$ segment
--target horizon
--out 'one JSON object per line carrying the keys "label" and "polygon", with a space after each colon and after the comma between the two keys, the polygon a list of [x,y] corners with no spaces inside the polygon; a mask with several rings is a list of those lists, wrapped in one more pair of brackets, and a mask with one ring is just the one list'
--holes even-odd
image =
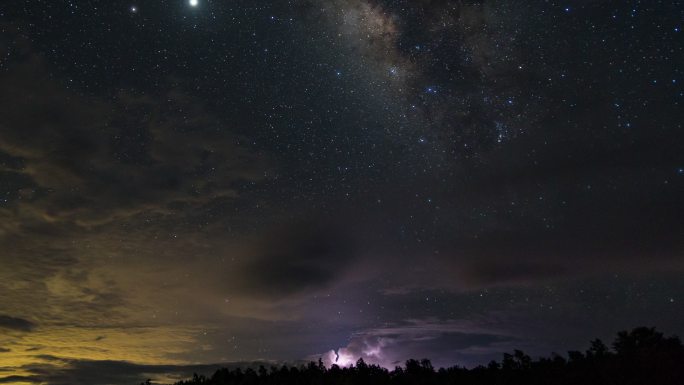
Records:
{"label": "horizon", "polygon": [[[73,366],[66,365],[59,370],[44,373],[45,377],[24,381],[28,383],[86,384],[99,383],[136,383],[145,379],[141,385],[155,383],[185,385],[184,381],[202,382],[216,377],[223,372],[242,373],[247,376],[253,375],[266,378],[290,370],[294,373],[313,370],[319,373],[332,372],[349,369],[348,375],[357,375],[359,370],[378,369],[395,377],[414,370],[423,371],[422,380],[429,378],[430,373],[446,374],[455,372],[497,371],[504,369],[503,375],[509,375],[519,371],[544,375],[539,369],[546,365],[555,366],[556,371],[569,364],[568,370],[590,364],[593,368],[584,373],[591,376],[579,382],[598,381],[594,376],[605,376],[611,368],[605,360],[616,359],[611,369],[622,368],[611,374],[629,378],[627,367],[637,364],[643,366],[633,374],[654,383],[652,376],[663,376],[661,380],[677,383],[676,376],[683,376],[673,367],[660,367],[656,374],[650,364],[663,365],[662,361],[676,364],[678,358],[684,354],[684,346],[677,335],[667,336],[654,328],[641,327],[616,333],[614,341],[607,345],[600,338],[588,342],[586,350],[567,351],[563,353],[553,352],[535,357],[517,349],[503,353],[501,358],[469,367],[457,364],[434,366],[429,358],[412,358],[387,365],[368,363],[361,356],[356,362],[324,362],[323,358],[295,361],[262,361],[183,365],[144,365],[119,361],[82,361]],[[22,383],[21,376],[17,376],[15,383]],[[604,368],[595,372],[597,365]],[[661,358],[654,360],[654,353]],[[59,360],[56,356],[46,359]],[[13,383],[11,378],[5,383]],[[568,380],[562,376],[558,379]]]}
{"label": "horizon", "polygon": [[131,0],[9,1],[0,4],[0,383],[62,385],[87,377],[89,385],[118,385],[147,370],[170,378],[191,367],[208,369],[229,362],[324,360],[324,364],[365,362],[390,368],[407,360],[427,358],[437,367],[484,365],[517,348],[534,357],[586,348],[594,337],[611,342],[615,332],[648,325],[668,335],[684,336],[684,53],[681,2],[614,2],[526,0]]}

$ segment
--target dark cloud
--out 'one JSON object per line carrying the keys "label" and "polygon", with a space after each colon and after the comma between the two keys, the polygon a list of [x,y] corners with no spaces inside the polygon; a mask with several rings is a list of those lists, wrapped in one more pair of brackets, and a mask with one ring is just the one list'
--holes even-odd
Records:
{"label": "dark cloud", "polygon": [[142,382],[149,378],[164,382],[173,381],[190,378],[195,373],[209,375],[223,367],[234,368],[239,367],[243,368],[250,367],[256,368],[260,365],[280,365],[284,362],[236,362],[220,364],[196,365],[144,365],[123,361],[104,360],[100,361],[69,359],[43,355],[35,357],[45,363],[24,365],[21,369],[30,373],[29,375],[0,378],[0,383],[11,383],[15,381],[21,381],[35,383],[47,383],[57,385],[99,385],[122,384],[134,384]]}
{"label": "dark cloud", "polygon": [[[38,357],[39,359],[48,361],[48,363],[27,365],[22,369],[32,374],[23,377],[23,381],[61,385],[73,384],[74,385],[85,384],[97,385],[139,383],[152,376],[163,375],[177,376],[176,379],[191,377],[194,372],[208,373],[218,368],[218,365],[178,366],[164,366],[138,365],[126,362],[114,361],[96,361],[59,359],[55,357]],[[12,382],[6,378],[0,381]]]}
{"label": "dark cloud", "polygon": [[28,376],[12,375],[13,376],[1,377],[0,378],[0,383],[6,383],[10,384],[19,383],[41,383],[43,382],[40,378],[32,376]]}
{"label": "dark cloud", "polygon": [[[512,229],[504,234],[501,230],[480,234],[477,239],[463,239],[453,242],[437,259],[437,265],[445,265],[458,276],[461,284],[478,286],[487,285],[531,284],[589,276],[609,270],[622,273],[682,271],[684,264],[678,251],[684,244],[676,234],[678,225],[666,214],[650,221],[645,218],[626,218],[620,223],[580,223],[567,219],[562,223],[554,223],[555,229]],[[644,266],[641,258],[645,253],[660,263]],[[653,227],[643,228],[643,223],[651,223]],[[536,231],[545,231],[543,239]],[[585,219],[591,214],[585,212]],[[602,220],[594,217],[594,221]]]}
{"label": "dark cloud", "polygon": [[30,332],[34,330],[37,326],[36,324],[28,320],[21,318],[5,315],[0,315],[0,328],[10,329],[11,330],[25,332]]}
{"label": "dark cloud", "polygon": [[297,294],[314,292],[329,285],[346,272],[349,265],[356,258],[354,240],[348,230],[323,222],[314,222],[301,223],[285,229],[277,229],[264,237],[258,239],[253,251],[245,255],[245,263],[236,285],[240,289],[251,295],[274,297],[285,297]]}
{"label": "dark cloud", "polygon": [[5,348],[0,347],[0,353],[12,352],[11,351],[11,349]]}
{"label": "dark cloud", "polygon": [[[87,99],[71,92],[49,76],[44,58],[32,49],[27,41],[17,36],[20,43],[2,76],[4,86],[0,96],[3,117],[0,139],[0,159],[4,159],[7,188],[15,194],[8,203],[19,210],[22,227],[29,218],[34,221],[69,222],[85,226],[97,225],[147,212],[169,213],[182,209],[201,206],[216,199],[236,197],[238,181],[261,179],[265,156],[256,157],[240,144],[242,139],[234,133],[237,127],[226,127],[203,109],[201,103],[189,97],[179,88],[168,88],[161,101],[131,92],[123,92],[100,99]],[[13,213],[8,219],[18,219]]]}
{"label": "dark cloud", "polygon": [[44,348],[41,347],[31,347],[24,350],[27,352],[29,352],[38,351]]}

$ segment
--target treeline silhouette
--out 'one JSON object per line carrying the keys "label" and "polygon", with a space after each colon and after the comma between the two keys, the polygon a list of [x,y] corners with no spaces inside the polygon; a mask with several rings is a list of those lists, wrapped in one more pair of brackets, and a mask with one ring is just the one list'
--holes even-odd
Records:
{"label": "treeline silhouette", "polygon": [[520,350],[504,354],[502,362],[492,361],[487,365],[469,369],[457,366],[435,369],[429,360],[408,360],[403,367],[397,367],[391,371],[379,366],[366,364],[361,358],[354,366],[344,368],[334,365],[327,369],[321,361],[298,367],[273,367],[266,369],[263,365],[257,369],[220,369],[209,377],[194,374],[193,379],[176,383],[178,385],[382,385],[545,385],[577,385],[604,384],[627,385],[684,385],[684,347],[678,337],[665,337],[653,328],[642,327],[618,333],[611,350],[599,339],[592,341],[587,352],[569,351],[566,358],[554,353],[550,357],[534,360]]}

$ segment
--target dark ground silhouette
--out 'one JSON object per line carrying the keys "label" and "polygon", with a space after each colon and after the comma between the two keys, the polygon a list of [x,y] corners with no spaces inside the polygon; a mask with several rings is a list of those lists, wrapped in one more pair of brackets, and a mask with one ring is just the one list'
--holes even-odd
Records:
{"label": "dark ground silhouette", "polygon": [[570,351],[567,358],[552,353],[551,357],[534,360],[521,351],[516,350],[511,354],[504,354],[502,362],[493,361],[486,365],[470,369],[457,366],[435,370],[429,360],[408,360],[404,367],[397,367],[391,371],[375,365],[368,365],[361,359],[353,366],[344,369],[334,365],[328,369],[320,362],[298,367],[272,367],[268,369],[262,366],[258,369],[221,369],[209,377],[195,375],[193,379],[176,383],[176,385],[194,385],[198,384],[219,385],[422,385],[516,385],[614,384],[619,385],[684,385],[684,347],[678,337],[665,337],[654,329],[642,327],[618,333],[611,349],[598,339],[591,342],[590,347],[586,352]]}

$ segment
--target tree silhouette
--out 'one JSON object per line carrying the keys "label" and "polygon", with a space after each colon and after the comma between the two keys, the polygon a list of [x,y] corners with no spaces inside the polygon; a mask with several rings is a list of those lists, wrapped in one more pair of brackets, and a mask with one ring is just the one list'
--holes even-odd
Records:
{"label": "tree silhouette", "polygon": [[[298,367],[273,367],[269,370],[262,366],[257,369],[220,369],[210,378],[195,374],[191,380],[181,381],[175,385],[372,385],[580,385],[608,384],[623,385],[684,385],[684,346],[678,337],[665,337],[653,328],[640,327],[632,330],[619,332],[610,349],[599,339],[592,340],[586,352],[570,351],[566,358],[557,354],[535,360],[520,350],[504,354],[502,362],[492,361],[487,365],[469,369],[456,366],[436,370],[428,359],[419,360],[411,359],[406,362],[404,367],[397,367],[391,371],[360,359],[351,367],[340,367],[336,365],[326,368],[320,360]],[[150,380],[140,385],[150,385]]]}

